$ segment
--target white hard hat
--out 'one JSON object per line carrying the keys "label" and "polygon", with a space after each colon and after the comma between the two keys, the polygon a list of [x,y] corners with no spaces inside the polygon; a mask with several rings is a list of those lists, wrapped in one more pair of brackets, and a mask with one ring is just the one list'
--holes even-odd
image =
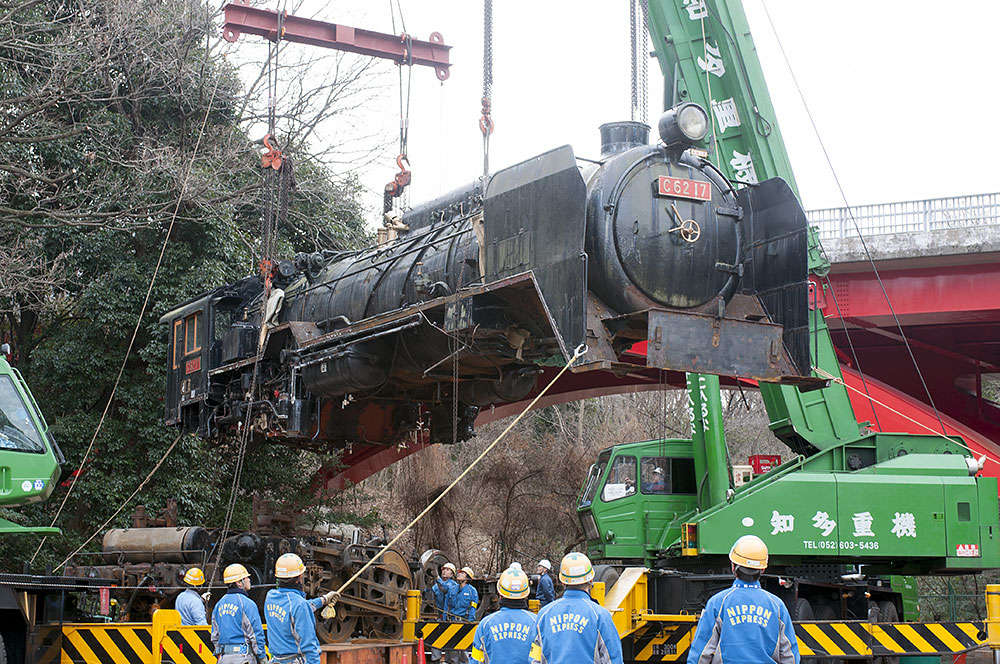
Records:
{"label": "white hard hat", "polygon": [[657,467],[653,470],[654,474],[664,474],[663,468]]}
{"label": "white hard hat", "polygon": [[547,559],[543,559],[538,562],[538,566],[543,567],[546,569],[551,571],[552,567],[552,566],[551,562]]}

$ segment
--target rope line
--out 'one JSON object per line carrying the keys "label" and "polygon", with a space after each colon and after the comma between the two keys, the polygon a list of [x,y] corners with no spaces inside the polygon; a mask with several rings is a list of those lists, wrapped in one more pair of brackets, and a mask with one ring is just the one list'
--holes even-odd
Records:
{"label": "rope line", "polygon": [[68,563],[75,555],[81,551],[103,530],[112,522],[139,493],[152,478],[170,455],[183,435],[179,434],[174,440],[156,464],[133,492],[104,523],[100,526],[75,550],[70,554],[58,565],[54,568],[54,572],[60,569]]}
{"label": "rope line", "polygon": [[[76,471],[72,476],[72,481],[49,526],[54,526],[61,514],[79,479],[80,474],[90,455],[115,397],[129,358],[134,346],[142,321],[147,309],[151,294],[164,258],[166,249],[179,212],[179,208],[186,192],[195,160],[199,150],[212,109],[217,90],[222,77],[220,75],[216,80],[209,98],[206,110],[182,183],[160,252],[152,275],[125,354],[112,389],[93,435]],[[49,536],[45,535],[29,560],[29,565],[33,563]]]}
{"label": "rope line", "polygon": [[946,432],[945,426],[904,331],[902,327],[863,235],[830,156],[794,71],[767,6],[766,0],[761,3],[788,71],[792,79],[818,142],[859,239],[899,333],[933,411],[943,432]]}
{"label": "rope line", "polygon": [[429,504],[376,554],[348,579],[344,582],[336,592],[341,593],[356,580],[402,537],[407,532],[437,505],[471,470],[475,468],[486,455],[503,440],[506,436],[548,391],[561,376],[581,357],[589,351],[585,345],[580,345],[575,350],[573,355],[560,371],[496,438]]}
{"label": "rope line", "polygon": [[[953,434],[960,439],[956,441],[953,437],[936,430],[879,400],[869,395],[865,395],[869,400],[893,413],[926,430],[931,434],[958,445],[973,454],[983,456],[990,460],[1000,465],[1000,458],[992,456],[988,453],[984,453],[973,449],[964,442],[960,435]],[[863,391],[846,383],[843,379],[837,377],[818,367],[814,367],[814,370],[823,377],[833,381],[842,385],[849,390],[861,394],[865,394]]]}

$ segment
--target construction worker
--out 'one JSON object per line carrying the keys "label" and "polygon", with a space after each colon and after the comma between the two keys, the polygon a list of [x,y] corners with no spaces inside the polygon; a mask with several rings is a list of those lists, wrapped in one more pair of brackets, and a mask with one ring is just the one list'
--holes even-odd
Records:
{"label": "construction worker", "polygon": [[554,583],[549,573],[552,568],[552,563],[547,559],[543,559],[538,562],[535,572],[539,575],[536,592],[536,598],[539,602],[541,608],[555,600]]}
{"label": "construction worker", "polygon": [[482,619],[477,626],[473,640],[472,659],[483,664],[528,664],[531,645],[531,635],[535,622],[535,615],[527,610],[527,600],[530,590],[528,577],[519,569],[509,568],[501,574],[497,584],[497,589],[500,595],[500,609]]}
{"label": "construction worker", "polygon": [[204,584],[205,580],[203,571],[197,567],[191,567],[183,574],[182,582],[188,587],[177,596],[174,603],[174,608],[180,613],[182,625],[208,625],[205,604],[202,596],[196,589]]}
{"label": "construction worker", "polygon": [[246,568],[238,563],[227,566],[222,577],[228,588],[227,592],[214,608],[212,616],[211,637],[219,664],[267,664],[263,629],[257,605],[247,594],[251,587],[250,576]]}
{"label": "construction worker", "polygon": [[331,591],[320,597],[307,599],[303,588],[302,577],[306,569],[302,559],[294,553],[285,553],[278,558],[275,565],[276,588],[269,590],[265,599],[265,617],[268,629],[267,638],[273,664],[320,664],[320,647],[316,629],[316,619],[315,612],[339,599],[337,591]]}
{"label": "construction worker", "polygon": [[799,664],[800,657],[793,625],[788,610],[779,598],[761,588],[759,579],[768,562],[768,551],[764,542],[755,535],[744,535],[734,542],[729,555],[735,579],[732,587],[714,595],[708,602],[700,617],[687,660],[687,664],[709,664],[716,661],[730,661],[748,664]]}
{"label": "construction worker", "polygon": [[458,591],[458,584],[452,577],[454,576],[456,569],[452,563],[448,562],[441,567],[438,577],[436,578],[432,588],[435,599],[436,606],[441,612],[442,621],[451,619],[449,615],[450,608],[455,595]]}
{"label": "construction worker", "polygon": [[474,576],[472,569],[468,565],[457,572],[458,589],[448,609],[453,619],[475,621],[479,598],[477,590],[469,582]]}
{"label": "construction worker", "polygon": [[610,613],[591,599],[589,592],[594,576],[592,564],[585,554],[573,552],[562,558],[559,579],[567,587],[561,598],[550,603],[539,611],[533,631],[533,642],[530,653],[530,661],[534,664],[624,664],[620,639]]}

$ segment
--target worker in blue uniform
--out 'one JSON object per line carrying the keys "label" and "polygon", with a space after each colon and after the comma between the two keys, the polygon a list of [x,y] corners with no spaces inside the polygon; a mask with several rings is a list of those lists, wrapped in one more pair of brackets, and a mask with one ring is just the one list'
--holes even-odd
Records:
{"label": "worker in blue uniform", "polygon": [[589,592],[595,572],[590,561],[584,554],[575,552],[566,555],[561,562],[560,581],[567,587],[561,598],[540,609],[533,632],[533,642],[530,653],[530,661],[535,664],[624,664],[620,638],[609,612],[591,599]]}
{"label": "worker in blue uniform", "polygon": [[439,574],[432,587],[436,607],[441,611],[441,620],[451,620],[450,612],[452,603],[459,589],[458,584],[453,577],[455,573],[456,569],[452,563],[448,562],[441,567]]}
{"label": "worker in blue uniform", "polygon": [[522,570],[509,568],[500,575],[497,586],[500,597],[500,609],[482,619],[477,626],[473,640],[472,660],[484,664],[528,664],[535,618],[534,614],[527,610],[527,598],[530,591],[529,580]]}
{"label": "worker in blue uniform", "polygon": [[219,664],[267,664],[263,628],[257,605],[247,594],[251,587],[250,575],[242,564],[231,564],[224,569],[223,580],[228,586],[227,594],[215,605],[212,615],[211,638]]}
{"label": "worker in blue uniform", "polygon": [[540,607],[543,607],[555,600],[554,584],[550,574],[553,564],[547,559],[541,559],[537,565],[536,572],[539,576],[537,584],[536,594],[536,598],[539,602]]}
{"label": "worker in blue uniform", "polygon": [[450,603],[449,611],[453,620],[475,621],[479,601],[478,592],[469,582],[474,577],[473,570],[467,566],[457,572],[458,589]]}
{"label": "worker in blue uniform", "polygon": [[302,586],[302,576],[306,570],[303,560],[295,553],[286,553],[279,557],[274,565],[277,587],[268,591],[265,600],[265,617],[268,629],[267,636],[271,657],[271,664],[320,664],[320,646],[316,630],[316,612],[340,598],[335,590],[313,599],[307,599]]}
{"label": "worker in blue uniform", "polygon": [[700,617],[695,635],[689,650],[687,664],[709,664],[723,662],[739,662],[743,664],[799,664],[800,658],[797,640],[788,610],[779,598],[761,588],[759,579],[768,562],[768,551],[764,541],[753,535],[744,535],[735,542],[729,554],[735,579],[732,587],[714,595],[708,602]]}
{"label": "worker in blue uniform", "polygon": [[194,567],[187,569],[181,581],[188,587],[178,595],[174,602],[174,607],[180,614],[182,625],[208,625],[204,598],[196,589],[205,583],[204,573],[199,567]]}

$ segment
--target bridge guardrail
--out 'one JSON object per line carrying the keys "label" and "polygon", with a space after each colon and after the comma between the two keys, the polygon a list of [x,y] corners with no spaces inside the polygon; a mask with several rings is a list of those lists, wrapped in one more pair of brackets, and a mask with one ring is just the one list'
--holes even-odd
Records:
{"label": "bridge guardrail", "polygon": [[810,224],[818,227],[821,240],[850,238],[858,236],[850,212],[865,236],[922,232],[986,226],[1000,226],[1000,192],[962,196],[853,206],[849,209],[845,207],[810,210],[805,212]]}

